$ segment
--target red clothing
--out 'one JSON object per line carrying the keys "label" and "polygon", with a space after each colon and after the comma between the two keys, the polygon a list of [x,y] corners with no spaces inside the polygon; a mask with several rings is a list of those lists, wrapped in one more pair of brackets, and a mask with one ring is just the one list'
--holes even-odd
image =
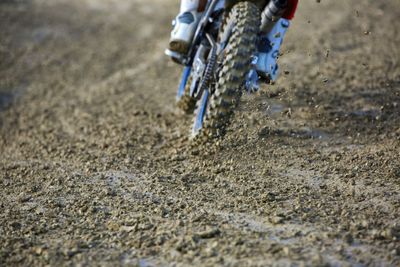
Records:
{"label": "red clothing", "polygon": [[288,0],[288,6],[284,13],[282,17],[289,20],[293,19],[297,8],[298,2],[298,0]]}

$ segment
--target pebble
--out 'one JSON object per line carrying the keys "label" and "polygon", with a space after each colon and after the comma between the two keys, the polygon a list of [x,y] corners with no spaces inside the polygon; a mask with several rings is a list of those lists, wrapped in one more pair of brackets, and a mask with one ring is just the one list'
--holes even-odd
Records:
{"label": "pebble", "polygon": [[214,229],[211,229],[201,232],[198,233],[195,235],[201,238],[206,239],[213,238],[221,234],[221,231],[217,228],[212,228]]}

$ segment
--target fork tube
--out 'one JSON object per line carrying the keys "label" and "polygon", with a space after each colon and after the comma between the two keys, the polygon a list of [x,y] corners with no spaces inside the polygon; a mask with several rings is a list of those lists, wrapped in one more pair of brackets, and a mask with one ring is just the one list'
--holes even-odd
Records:
{"label": "fork tube", "polygon": [[[207,24],[210,17],[212,13],[217,5],[221,0],[212,0],[208,2],[205,13],[201,19],[201,20],[196,30],[193,41],[193,44],[197,44],[198,40],[199,42],[200,32],[201,34]],[[193,51],[193,46],[189,54],[192,55]],[[191,61],[190,64],[192,63]]]}
{"label": "fork tube", "polygon": [[184,95],[184,91],[189,77],[191,71],[191,67],[189,66],[185,66],[183,71],[181,80],[178,91],[176,98],[178,100]]}
{"label": "fork tube", "polygon": [[212,13],[215,9],[215,8],[219,2],[221,0],[211,0],[208,4],[207,6],[205,15],[203,17],[203,22],[206,22],[208,20]]}

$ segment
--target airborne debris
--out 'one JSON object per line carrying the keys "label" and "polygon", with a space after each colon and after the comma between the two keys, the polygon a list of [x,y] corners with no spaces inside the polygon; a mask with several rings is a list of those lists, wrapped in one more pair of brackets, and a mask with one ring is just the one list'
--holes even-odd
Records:
{"label": "airborne debris", "polygon": [[330,54],[330,50],[328,49],[327,49],[325,54],[325,58],[328,58]]}

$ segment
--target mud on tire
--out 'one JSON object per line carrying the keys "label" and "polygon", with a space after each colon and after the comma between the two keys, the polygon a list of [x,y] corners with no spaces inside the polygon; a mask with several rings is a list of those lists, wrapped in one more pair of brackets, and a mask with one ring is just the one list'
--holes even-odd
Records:
{"label": "mud on tire", "polygon": [[[231,118],[234,110],[237,106],[241,96],[245,78],[251,67],[251,58],[255,51],[256,38],[259,31],[260,17],[260,12],[258,8],[255,4],[248,2],[240,2],[233,7],[230,12],[226,22],[234,24],[227,47],[223,53],[223,58],[218,60],[222,61],[222,68],[219,73],[214,92],[210,97],[203,123],[202,129],[196,133],[192,132],[192,140],[196,143],[201,143],[210,139],[221,136],[225,133],[225,129]],[[196,107],[195,117],[196,119],[199,107]],[[221,36],[225,29],[229,27],[224,27],[224,29],[220,34]]]}

